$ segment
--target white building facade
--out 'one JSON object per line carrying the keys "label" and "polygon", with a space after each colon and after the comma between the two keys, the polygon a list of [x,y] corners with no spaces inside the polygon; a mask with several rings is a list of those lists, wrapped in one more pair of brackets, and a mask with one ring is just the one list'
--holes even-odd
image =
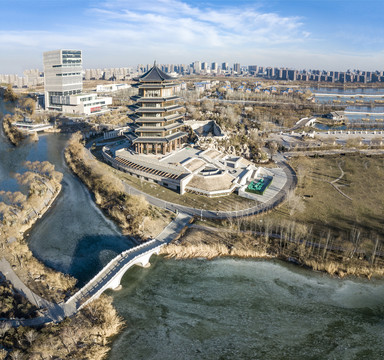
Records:
{"label": "white building facade", "polygon": [[67,98],[68,96],[82,93],[83,84],[82,81],[82,54],[81,50],[55,50],[53,51],[44,52],[43,56],[44,74],[45,104],[45,109],[57,110],[61,111],[63,103],[68,102]]}
{"label": "white building facade", "polygon": [[90,94],[83,94],[82,54],[81,50],[65,50],[61,49],[52,51],[44,52],[43,56],[44,74],[45,110],[55,110],[71,114],[89,115],[102,112],[108,111],[108,105],[112,105],[112,98],[107,97],[101,98],[94,93]]}

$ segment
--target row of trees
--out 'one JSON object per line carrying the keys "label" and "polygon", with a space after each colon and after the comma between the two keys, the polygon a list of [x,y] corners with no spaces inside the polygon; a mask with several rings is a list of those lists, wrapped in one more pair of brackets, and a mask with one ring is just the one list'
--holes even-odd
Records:
{"label": "row of trees", "polygon": [[315,269],[342,276],[346,275],[365,276],[369,277],[373,275],[382,276],[384,272],[384,248],[379,236],[375,234],[363,235],[363,231],[356,226],[352,227],[346,238],[342,239],[336,236],[329,230],[324,229],[320,234],[315,234],[311,226],[289,219],[277,221],[268,216],[260,217],[229,219],[224,221],[225,226],[231,230],[224,233],[224,241],[230,248],[240,246],[256,253],[264,252],[268,255],[297,262]]}
{"label": "row of trees", "polygon": [[[46,298],[58,301],[62,300],[70,289],[72,289],[76,280],[47,268],[33,256],[22,234],[35,222],[38,217],[61,189],[61,184],[62,174],[56,171],[53,165],[46,161],[44,162],[25,162],[26,172],[14,175],[21,187],[21,191],[0,191],[0,247],[3,254],[15,269],[22,281],[38,294],[43,294]],[[44,279],[44,282],[36,282],[35,279]]]}
{"label": "row of trees", "polygon": [[117,222],[124,232],[132,234],[140,234],[146,217],[151,217],[150,207],[144,197],[127,194],[124,188],[124,184],[110,173],[105,171],[102,166],[87,153],[82,144],[82,137],[80,133],[76,133],[72,137],[65,152],[66,159],[73,172],[78,175],[85,184],[94,194],[96,203],[112,218]]}

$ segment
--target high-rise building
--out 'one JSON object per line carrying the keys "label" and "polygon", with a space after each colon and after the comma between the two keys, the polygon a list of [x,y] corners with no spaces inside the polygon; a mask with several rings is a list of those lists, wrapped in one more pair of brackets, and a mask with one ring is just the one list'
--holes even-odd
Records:
{"label": "high-rise building", "polygon": [[81,50],[55,50],[53,51],[44,52],[43,56],[44,74],[45,103],[45,107],[60,110],[63,102],[63,96],[78,94],[82,92],[82,54]]}
{"label": "high-rise building", "polygon": [[242,73],[241,72],[241,70],[240,63],[235,63],[233,67],[233,71],[238,74]]}
{"label": "high-rise building", "polygon": [[85,94],[82,93],[83,82],[82,79],[82,54],[81,50],[55,50],[43,53],[44,77],[45,109],[56,110],[72,114],[81,114],[88,115],[108,111],[108,105],[112,104],[112,97],[98,97],[97,93]]}
{"label": "high-rise building", "polygon": [[193,65],[193,69],[195,73],[200,73],[201,71],[201,62],[199,61],[195,61]]}
{"label": "high-rise building", "polygon": [[212,62],[211,67],[211,72],[215,72],[214,73],[218,72],[218,63],[216,62]]}
{"label": "high-rise building", "polygon": [[227,62],[223,62],[222,65],[222,70],[224,71],[228,71],[229,69],[228,63]]}
{"label": "high-rise building", "polygon": [[256,65],[249,65],[248,68],[248,72],[252,75],[256,74],[258,70],[258,66]]}
{"label": "high-rise building", "polygon": [[208,63],[206,62],[202,62],[201,65],[201,70],[205,72],[208,70]]}

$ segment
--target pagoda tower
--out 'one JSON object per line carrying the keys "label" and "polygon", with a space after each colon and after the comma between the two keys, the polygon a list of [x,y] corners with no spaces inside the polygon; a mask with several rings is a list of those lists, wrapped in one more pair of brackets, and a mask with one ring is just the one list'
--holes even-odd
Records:
{"label": "pagoda tower", "polygon": [[180,148],[188,135],[183,129],[184,108],[176,103],[180,98],[174,95],[174,89],[177,84],[174,78],[168,75],[159,69],[155,63],[151,69],[141,76],[135,79],[139,92],[137,96],[131,98],[136,101],[134,114],[129,117],[135,122],[134,130],[136,137],[132,142],[135,152],[141,154],[165,154]]}

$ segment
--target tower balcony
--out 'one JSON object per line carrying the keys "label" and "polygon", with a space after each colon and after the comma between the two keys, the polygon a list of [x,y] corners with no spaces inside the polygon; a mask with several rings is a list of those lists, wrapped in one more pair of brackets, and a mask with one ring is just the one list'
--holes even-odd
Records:
{"label": "tower balcony", "polygon": [[170,101],[176,101],[182,99],[178,96],[170,96],[148,97],[137,95],[131,97],[131,100],[135,101],[139,103],[160,103]]}
{"label": "tower balcony", "polygon": [[177,104],[169,106],[163,107],[139,107],[136,109],[135,110],[136,113],[165,113],[173,111],[180,111],[185,108]]}
{"label": "tower balcony", "polygon": [[165,123],[169,122],[173,122],[184,118],[184,114],[174,113],[176,114],[171,114],[164,116],[139,116],[139,114],[134,114],[130,115],[131,120],[132,120],[136,123],[160,123],[165,122]]}

